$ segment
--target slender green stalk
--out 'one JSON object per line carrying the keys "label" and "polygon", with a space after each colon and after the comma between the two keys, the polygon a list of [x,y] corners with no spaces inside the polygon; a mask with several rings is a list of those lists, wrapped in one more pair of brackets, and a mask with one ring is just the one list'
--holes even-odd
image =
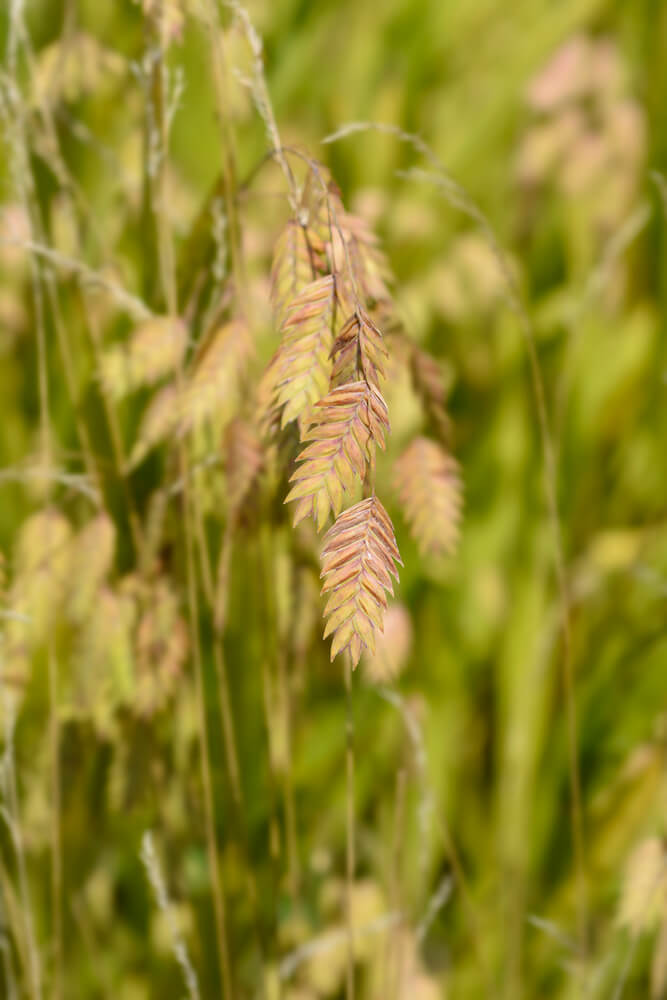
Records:
{"label": "slender green stalk", "polygon": [[375,131],[391,135],[410,146],[430,164],[432,171],[417,169],[399,172],[400,176],[421,181],[431,185],[453,206],[467,216],[478,226],[497,260],[504,282],[507,302],[517,316],[527,353],[544,463],[544,479],[548,518],[553,540],[554,566],[559,597],[562,646],[561,666],[565,701],[570,793],[570,817],[577,884],[578,940],[580,953],[585,963],[588,947],[588,882],[586,868],[584,827],[578,752],[577,721],[568,584],[557,495],[557,476],[556,459],[549,422],[545,390],[541,372],[532,320],[524,303],[506,255],[488,219],[460,184],[451,177],[445,166],[421,137],[388,124],[373,122],[352,122],[325,138],[324,143],[331,143],[360,132]]}
{"label": "slender green stalk", "polygon": [[[260,529],[259,550],[259,577],[263,581],[261,610],[263,618],[262,633],[264,640],[264,648],[261,658],[261,672],[263,711],[268,762],[269,806],[269,852],[271,871],[271,901],[272,927],[271,931],[274,950],[277,939],[278,891],[281,874],[280,868],[281,840],[277,804],[277,779],[273,731],[274,685],[273,666],[278,639],[275,616],[273,612],[273,578],[267,534],[270,530],[269,524],[263,524]],[[279,984],[280,996],[283,985]]]}
{"label": "slender green stalk", "polygon": [[[54,966],[52,997],[56,1000],[61,1000],[63,993],[62,858],[60,804],[60,741],[58,712],[57,671],[53,640],[51,635],[48,642],[49,713],[49,737],[51,764],[50,776],[52,817],[51,828],[51,919],[53,940]],[[38,350],[40,421],[43,460],[45,467],[52,468],[52,454],[49,415],[48,366],[43,300],[39,272],[35,264],[34,269],[34,293]],[[49,281],[46,288],[53,288],[52,309],[56,303],[55,290]]]}
{"label": "slender green stalk", "polygon": [[[405,806],[407,779],[406,767],[401,767],[397,774],[393,830],[391,852],[391,869],[390,888],[391,912],[402,913],[403,878],[402,865],[402,850],[405,832]],[[393,932],[387,934],[383,967],[384,985],[382,995],[401,1000],[400,994],[403,952],[403,921],[399,919]]]}
{"label": "slender green stalk", "polygon": [[292,717],[290,692],[286,664],[285,650],[280,649],[277,656],[278,666],[278,691],[285,736],[285,759],[283,771],[283,789],[288,869],[288,883],[292,897],[296,898],[299,892],[300,874],[295,798],[294,793],[292,758]]}
{"label": "slender green stalk", "polygon": [[[62,996],[63,966],[62,917],[62,871],[60,829],[60,813],[59,726],[57,700],[57,678],[52,635],[48,642],[49,707],[49,734],[51,765],[50,773],[52,818],[51,825],[51,917],[54,959],[53,998],[59,1000]],[[48,362],[43,295],[40,270],[33,258],[32,273],[38,355],[39,414],[42,460],[46,468],[51,468],[52,454],[49,412]],[[26,209],[31,219],[30,203],[27,198]],[[33,186],[30,181],[26,188],[26,193]]]}
{"label": "slender green stalk", "polygon": [[[218,963],[223,996],[229,1000],[234,997],[229,950],[227,941],[226,918],[221,868],[218,855],[215,828],[215,805],[209,758],[209,745],[204,682],[204,675],[199,628],[199,613],[191,520],[192,512],[190,469],[185,441],[180,437],[178,447],[180,476],[183,484],[183,524],[186,554],[187,599],[193,644],[193,656],[201,745],[200,760],[204,802],[208,862],[211,876],[215,920]],[[165,208],[168,198],[166,168],[168,141],[165,103],[166,99],[164,54],[166,41],[163,21],[160,56],[153,69],[156,125],[158,129],[162,153],[153,189],[155,215],[157,228],[159,265],[162,286],[169,314],[175,318],[178,314],[177,290],[173,244]],[[180,361],[177,373],[178,388],[181,395],[183,386],[183,367]]]}
{"label": "slender green stalk", "polygon": [[222,172],[223,189],[229,239],[229,249],[232,274],[234,278],[237,300],[241,306],[247,301],[244,293],[246,283],[236,199],[236,169],[234,143],[234,135],[229,115],[228,86],[228,69],[225,56],[223,36],[215,0],[207,0],[205,7],[205,19],[210,47],[210,53],[218,120],[221,134]]}
{"label": "slender green stalk", "polygon": [[[15,764],[12,747],[10,751],[9,765],[7,769],[7,796],[9,808],[12,817],[13,837],[17,861],[19,888],[23,911],[27,956],[29,987],[32,1000],[42,1000],[42,975],[39,952],[36,939],[23,840],[20,823]],[[14,741],[13,722],[5,728],[6,740]]]}
{"label": "slender green stalk", "polygon": [[355,791],[354,727],[352,696],[352,665],[349,655],[345,660],[346,724],[346,908],[347,950],[346,979],[346,1000],[354,1000],[355,992],[354,967],[354,935],[352,905],[355,871],[355,812],[354,801]]}
{"label": "slender green stalk", "polygon": [[[111,443],[116,474],[120,482],[127,509],[128,518],[133,542],[139,563],[142,564],[145,552],[145,542],[140,519],[128,480],[127,465],[119,418],[112,400],[104,384],[100,383],[100,390]],[[81,299],[92,346],[96,367],[99,371],[102,349],[102,340],[96,318],[88,302],[85,291],[81,291]]]}
{"label": "slender green stalk", "polygon": [[[270,706],[277,704],[281,729],[284,736],[284,758],[280,763],[281,792],[282,791],[289,888],[292,896],[296,897],[299,881],[299,869],[295,806],[292,773],[290,693],[284,652],[279,634],[273,582],[274,555],[271,529],[266,527],[262,534],[266,587],[267,614],[275,640],[269,649],[271,666],[270,681],[272,694],[269,701]],[[275,687],[276,699],[272,696]]]}
{"label": "slender green stalk", "polygon": [[[81,441],[88,474],[99,487],[99,479],[88,428],[81,415],[79,398],[74,371],[74,364],[67,326],[62,317],[55,279],[49,267],[42,271],[54,321],[68,391],[74,415],[77,433]],[[78,208],[85,216],[86,224],[96,232],[95,218],[68,169],[60,148],[60,142],[50,104],[44,101],[39,106],[39,115],[46,133],[54,170],[73,216],[79,222]],[[138,555],[142,554],[143,542],[140,522],[127,480],[125,459],[119,422],[113,405],[103,385],[102,397],[110,433],[116,471],[124,492],[133,542]],[[61,264],[64,259],[47,245],[38,202],[34,194],[34,181],[31,171],[25,188],[32,233],[29,250]],[[98,369],[101,349],[101,337],[85,292],[81,291],[80,297],[93,348],[95,362]],[[68,0],[64,16],[63,35],[70,41],[75,27],[76,12],[73,0]],[[26,56],[33,75],[35,71],[33,54],[26,43]],[[86,267],[77,260],[72,260],[75,270],[83,275],[88,273]],[[82,227],[77,224],[78,250],[83,251]],[[26,164],[29,168],[29,158],[25,155]]]}
{"label": "slender green stalk", "polygon": [[60,735],[58,709],[58,682],[57,663],[52,642],[48,652],[49,700],[50,722],[49,726],[51,767],[52,809],[53,813],[52,828],[52,917],[54,948],[54,977],[52,995],[55,1000],[62,1000],[64,985],[63,925],[62,912],[63,886],[62,846],[61,839],[61,810]]}

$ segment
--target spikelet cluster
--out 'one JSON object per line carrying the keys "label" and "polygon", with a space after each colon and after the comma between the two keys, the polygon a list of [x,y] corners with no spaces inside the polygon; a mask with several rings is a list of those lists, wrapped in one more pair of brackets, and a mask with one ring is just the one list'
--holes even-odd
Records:
{"label": "spikelet cluster", "polygon": [[290,220],[279,238],[272,268],[272,306],[282,340],[259,385],[260,420],[265,433],[296,420],[302,444],[286,501],[294,504],[294,524],[312,515],[319,532],[332,514],[336,520],[326,536],[322,558],[323,592],[329,593],[325,637],[332,634],[331,658],[346,649],[356,666],[364,648],[374,650],[376,629],[382,631],[387,589],[391,589],[390,577],[400,559],[389,517],[375,495],[343,512],[345,496],[373,475],[376,448],[383,448],[390,429],[387,407],[381,391],[388,351],[381,332],[371,313],[378,303],[389,301],[387,264],[377,242],[363,220],[344,211],[340,194],[321,168],[314,168],[306,182],[299,219]]}
{"label": "spikelet cluster", "polygon": [[[327,594],[325,637],[332,636],[331,658],[346,650],[354,667],[365,649],[371,655],[383,626],[387,594],[400,559],[390,518],[374,491],[376,449],[384,449],[391,426],[382,388],[393,370],[384,329],[398,345],[404,342],[390,292],[392,275],[378,240],[364,220],[345,209],[340,192],[323,166],[312,163],[294,216],[282,230],[275,247],[271,278],[271,298],[279,345],[260,379],[255,398],[257,422],[262,435],[268,440],[295,423],[300,443],[285,502],[292,504],[294,525],[311,516],[319,532],[335,519],[325,537],[322,558],[323,593]],[[405,341],[404,359],[435,440],[420,436],[406,448],[396,465],[394,481],[406,518],[422,552],[428,555],[452,554],[457,542],[461,513],[461,484],[457,463],[440,442],[449,438],[445,385],[439,363],[418,345]],[[368,498],[344,510],[360,485]]]}

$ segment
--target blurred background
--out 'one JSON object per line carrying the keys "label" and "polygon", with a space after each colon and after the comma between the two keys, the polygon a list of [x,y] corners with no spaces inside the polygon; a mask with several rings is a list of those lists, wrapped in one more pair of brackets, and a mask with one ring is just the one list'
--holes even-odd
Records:
{"label": "blurred background", "polygon": [[[8,0],[0,13],[2,76],[0,187],[0,512],[2,739],[0,848],[0,996],[138,1000],[221,996],[207,827],[217,843],[235,996],[315,1000],[345,996],[346,702],[342,671],[322,640],[314,541],[294,534],[278,493],[249,512],[228,547],[226,628],[219,648],[206,602],[205,549],[217,561],[232,504],[217,434],[228,423],[276,346],[268,299],[272,251],[290,211],[283,176],[265,157],[270,145],[250,21],[261,38],[266,86],[282,143],[325,162],[349,206],[378,232],[394,273],[395,307],[406,336],[436,359],[447,410],[447,441],[462,470],[464,509],[458,549],[445,559],[421,556],[392,493],[392,462],[426,421],[399,351],[387,391],[393,433],[378,466],[378,487],[394,522],[404,566],[379,653],[353,674],[356,860],[352,901],[358,998],[658,998],[667,996],[667,461],[667,118],[667,5],[661,0],[407,0],[318,2],[250,0],[243,10],[191,0]],[[230,284],[230,224],[221,202],[221,176],[233,169],[252,336],[249,360],[231,357],[213,432],[199,431],[190,451],[202,534],[194,551],[198,637],[193,636],[177,464],[167,439],[169,395],[152,409],[153,389],[198,342],[202,316]],[[184,328],[174,356],[151,355],[139,376],[124,375],[118,352],[149,312],[167,311],[161,283],[169,243]],[[394,133],[355,129],[330,144],[321,140],[352,122],[380,122],[421,137],[444,167]],[[239,763],[238,783],[229,774],[219,667],[226,671]],[[226,59],[224,142],[210,38],[219,31]],[[211,795],[201,768],[202,704],[207,724]],[[164,174],[168,192],[158,220],[152,186]],[[168,154],[154,142],[157,116],[169,135]],[[142,559],[133,542],[138,531],[148,542]],[[540,404],[548,417],[547,453]]]}

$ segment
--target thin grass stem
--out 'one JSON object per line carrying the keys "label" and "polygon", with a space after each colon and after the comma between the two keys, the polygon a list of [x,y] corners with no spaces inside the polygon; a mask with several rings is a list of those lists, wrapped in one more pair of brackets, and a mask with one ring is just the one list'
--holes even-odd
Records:
{"label": "thin grass stem", "polygon": [[344,671],[346,700],[346,907],[347,952],[346,973],[346,1000],[354,1000],[355,994],[354,959],[353,893],[356,864],[355,853],[355,770],[354,747],[354,725],[352,691],[352,663],[349,654],[345,659]]}
{"label": "thin grass stem", "polygon": [[[205,696],[204,673],[199,626],[199,611],[191,520],[192,510],[190,470],[185,440],[180,436],[178,446],[179,470],[182,481],[183,524],[186,555],[186,579],[188,607],[193,641],[193,652],[196,692],[200,732],[200,760],[204,802],[207,851],[212,887],[216,935],[216,948],[221,985],[224,999],[231,1000],[234,996],[229,949],[227,939],[225,903],[215,828],[215,807],[209,755],[210,751]],[[160,58],[153,64],[156,125],[158,129],[161,153],[154,189],[154,205],[158,239],[158,248],[161,282],[169,314],[174,317],[178,316],[177,288],[173,244],[166,209],[168,197],[166,167],[167,163],[168,127],[165,110],[165,72],[164,55],[166,26],[163,18]],[[183,368],[181,360],[178,365],[177,378],[179,394],[183,391]]]}

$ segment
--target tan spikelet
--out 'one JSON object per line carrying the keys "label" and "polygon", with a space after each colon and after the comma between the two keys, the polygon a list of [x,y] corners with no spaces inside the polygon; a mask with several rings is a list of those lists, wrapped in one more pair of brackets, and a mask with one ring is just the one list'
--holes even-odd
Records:
{"label": "tan spikelet", "polygon": [[[363,217],[346,211],[337,220],[344,240],[347,246],[346,258],[354,272],[355,279],[366,302],[372,305],[391,302],[389,287],[394,279],[386,256],[381,248],[379,239]],[[339,267],[342,266],[339,253],[334,254]]]}
{"label": "tan spikelet", "polygon": [[414,387],[421,400],[425,410],[439,436],[446,440],[450,432],[450,422],[445,405],[447,395],[441,367],[437,360],[421,348],[413,344],[411,352],[411,374]]}
{"label": "tan spikelet", "polygon": [[47,636],[59,617],[71,583],[73,546],[71,524],[61,512],[52,507],[29,516],[21,526],[17,534],[14,556],[14,578],[9,594],[9,603],[13,610],[29,619],[30,626],[28,630],[32,645],[36,646]]}
{"label": "tan spikelet", "polygon": [[351,490],[356,476],[363,479],[372,449],[376,444],[384,449],[384,435],[389,429],[387,407],[379,390],[365,382],[359,381],[337,387],[315,405],[309,428],[302,439],[309,442],[299,455],[300,466],[290,478],[294,484],[285,502],[297,500],[294,518],[294,525],[312,513],[319,530],[323,527],[331,509],[336,517],[342,508],[344,493]]}
{"label": "tan spikelet", "polygon": [[108,733],[115,712],[119,706],[131,703],[135,684],[135,664],[132,646],[132,634],[137,612],[135,595],[130,588],[121,586],[118,592],[104,585],[98,592],[96,599],[84,620],[74,649],[72,686],[70,710],[77,714],[91,717],[99,731]]}
{"label": "tan spikelet", "polygon": [[217,329],[208,340],[195,362],[194,370],[186,385],[180,410],[179,423],[181,430],[188,431],[201,427],[206,421],[215,419],[216,425],[222,427],[228,423],[237,411],[241,397],[243,376],[253,349],[249,331],[245,323],[239,320],[232,320]]}
{"label": "tan spikelet", "polygon": [[179,415],[179,396],[175,385],[169,384],[158,391],[151,400],[142,417],[136,439],[131,451],[129,461],[130,468],[138,465],[155,446],[175,431],[178,425]]}
{"label": "tan spikelet", "polygon": [[265,368],[256,386],[254,396],[254,412],[259,430],[265,439],[273,438],[279,432],[281,420],[280,408],[277,401],[278,389],[278,383],[280,376],[280,359],[278,351]]}
{"label": "tan spikelet", "polygon": [[289,306],[282,328],[282,338],[277,358],[276,403],[282,410],[281,427],[307,413],[315,403],[328,393],[332,364],[330,355],[333,342],[333,328],[336,312],[336,285],[332,274],[308,283]]}
{"label": "tan spikelet", "polygon": [[348,318],[339,332],[332,348],[333,365],[331,375],[332,384],[339,385],[362,374],[367,382],[379,387],[379,376],[385,377],[384,365],[388,356],[388,352],[381,333],[367,314],[358,309]]}
{"label": "tan spikelet", "polygon": [[236,520],[257,482],[264,464],[264,455],[259,437],[252,425],[242,418],[237,417],[232,420],[226,430],[223,443],[223,460],[226,476],[228,501],[230,516]]}
{"label": "tan spikelet", "polygon": [[161,708],[172,694],[181,675],[188,648],[188,631],[180,611],[178,599],[167,580],[158,578],[142,595],[143,612],[137,625],[135,642],[136,688],[131,710],[140,716],[152,715]]}
{"label": "tan spikelet", "polygon": [[[316,170],[310,170],[306,178],[302,195],[301,210],[308,221],[309,230],[316,234],[323,252],[331,259],[330,245],[335,228],[345,214],[340,190],[333,179],[327,167],[318,163]],[[340,259],[337,264],[340,268]]]}
{"label": "tan spikelet", "polygon": [[72,544],[72,571],[71,588],[68,597],[68,614],[78,624],[84,620],[97,596],[98,590],[105,579],[111,567],[114,555],[116,531],[113,521],[105,512],[101,512],[87,523],[78,533]]}
{"label": "tan spikelet", "polygon": [[72,31],[66,41],[58,39],[37,52],[31,75],[30,98],[35,107],[56,106],[60,101],[75,102],[90,94],[108,93],[117,81],[123,78],[126,68],[125,60],[118,52],[105,46],[93,35],[84,31]]}
{"label": "tan spikelet", "polygon": [[630,929],[633,934],[637,935],[655,925],[659,920],[667,905],[667,850],[662,839],[656,836],[651,836],[639,842],[631,853],[626,864],[618,913],[618,922]]}
{"label": "tan spikelet", "polygon": [[393,276],[386,256],[381,248],[379,239],[373,232],[365,219],[344,209],[340,193],[334,184],[330,183],[325,194],[319,185],[317,193],[313,192],[308,205],[312,225],[325,247],[330,270],[341,273],[347,282],[349,269],[358,292],[370,308],[382,302],[389,303],[391,299],[389,287],[393,282]]}
{"label": "tan spikelet", "polygon": [[126,344],[115,346],[104,353],[100,362],[100,378],[106,392],[115,399],[120,399],[141,386],[150,385],[167,375],[172,374],[184,357],[188,338],[187,328],[181,319],[169,317],[154,317],[139,325]]}
{"label": "tan spikelet", "polygon": [[279,329],[284,321],[288,307],[308,283],[315,279],[324,269],[324,247],[320,238],[313,230],[308,229],[295,220],[289,220],[276,241],[271,274],[271,301],[276,325]]}
{"label": "tan spikelet", "polygon": [[414,632],[411,618],[408,608],[400,602],[395,602],[388,608],[385,616],[383,633],[377,637],[375,654],[364,655],[364,674],[373,684],[385,684],[393,682],[403,671],[409,658],[414,638]]}
{"label": "tan spikelet", "polygon": [[353,666],[357,665],[363,648],[374,653],[376,630],[382,631],[384,615],[387,606],[386,591],[393,594],[391,575],[399,580],[395,563],[402,564],[395,539],[391,520],[376,496],[353,505],[340,515],[324,537],[322,559],[323,594],[329,594],[324,614],[327,621],[324,637],[332,634],[331,659],[344,650],[349,650]]}
{"label": "tan spikelet", "polygon": [[422,554],[452,554],[458,541],[462,501],[462,489],[458,463],[438,443],[423,437],[417,437],[408,447],[396,462],[394,482],[408,523]]}

